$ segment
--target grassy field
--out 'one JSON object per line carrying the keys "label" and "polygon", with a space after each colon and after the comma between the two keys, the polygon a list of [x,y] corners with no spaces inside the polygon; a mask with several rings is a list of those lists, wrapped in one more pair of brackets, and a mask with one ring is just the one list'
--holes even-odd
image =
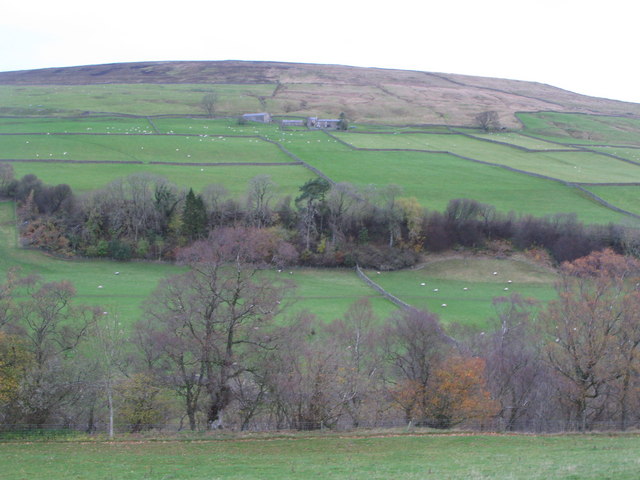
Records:
{"label": "grassy field", "polygon": [[505,166],[570,182],[631,182],[640,181],[640,166],[634,165],[592,152],[528,152],[498,143],[482,141],[462,135],[415,134],[387,135],[344,133],[338,135],[341,139],[359,148],[392,149],[419,149],[450,152],[473,159]]}
{"label": "grassy field", "polygon": [[[37,273],[47,281],[70,280],[76,288],[78,303],[100,306],[103,310],[118,315],[124,324],[131,325],[140,317],[144,303],[162,278],[185,271],[182,267],[163,263],[143,262],[119,262],[108,260],[65,260],[46,255],[39,251],[17,248],[13,204],[9,202],[0,202],[0,274],[4,282],[4,275],[11,267],[18,267],[25,273]],[[297,288],[289,294],[293,303],[289,313],[305,310],[317,316],[319,320],[327,323],[342,316],[352,303],[363,297],[368,297],[378,315],[383,319],[397,308],[362,282],[352,270],[316,269],[296,269],[279,274],[273,271],[263,273],[274,278],[282,276],[296,284]]]}
{"label": "grassy field", "polygon": [[253,122],[249,122],[244,125],[240,125],[235,119],[217,119],[195,118],[157,118],[152,120],[157,129],[162,133],[190,134],[213,135],[260,135],[277,134],[279,128],[276,123],[264,124]]}
{"label": "grassy field", "polygon": [[59,85],[49,86],[24,86],[0,85],[0,105],[4,111],[35,115],[45,115],[50,112],[114,112],[126,114],[154,115],[159,114],[203,114],[204,110],[199,106],[204,95],[214,90],[218,96],[217,108],[218,114],[239,111],[250,112],[263,111],[258,96],[270,96],[276,86],[271,84],[233,85],[215,84],[217,85],[160,84],[151,86],[135,84],[97,84],[74,86]]}
{"label": "grassy field", "polygon": [[437,313],[446,325],[454,322],[466,325],[472,325],[480,329],[489,329],[497,313],[491,302],[496,297],[505,297],[516,294],[545,303],[557,296],[553,287],[556,276],[550,271],[523,261],[482,258],[446,258],[426,263],[418,268],[406,271],[390,272],[367,271],[368,276],[375,282],[397,297],[413,306]]}
{"label": "grassy field", "polygon": [[598,147],[600,146],[590,146],[589,149],[591,150],[598,151],[603,153],[615,155],[619,157],[624,158],[631,161],[640,163],[640,148],[629,148],[610,146]]}
{"label": "grassy field", "polygon": [[[443,211],[452,198],[471,198],[494,206],[500,211],[544,215],[576,212],[580,220],[590,223],[633,222],[629,217],[610,210],[563,183],[542,179],[444,154],[419,152],[357,151],[318,131],[281,131],[276,124],[239,124],[235,119],[179,118],[152,118],[90,115],[79,118],[0,118],[0,159],[24,159],[30,162],[12,162],[17,177],[33,172],[48,184],[68,183],[79,194],[105,186],[108,182],[135,173],[151,173],[163,176],[181,186],[200,190],[209,184],[223,184],[233,198],[242,198],[250,179],[261,174],[271,175],[278,196],[297,196],[300,186],[315,175],[300,165],[268,166],[263,163],[292,161],[279,147],[258,137],[272,140],[337,181],[350,182],[361,187],[401,185],[405,197],[415,197],[425,208]],[[574,181],[623,182],[640,181],[640,167],[591,152],[553,152],[558,145],[512,132],[485,134],[468,129],[474,136],[448,133],[447,126],[399,127],[357,125],[354,131],[377,130],[386,134],[339,133],[340,138],[358,147],[443,150],[490,162]],[[498,265],[447,262],[409,271],[385,273],[374,280],[410,304],[437,312],[445,323],[459,322],[485,328],[494,313],[491,298],[515,292],[544,301],[554,297],[552,276],[539,272],[534,280],[522,265],[511,262]],[[132,319],[139,317],[139,306],[161,278],[178,270],[169,265],[136,263],[122,264],[106,261],[66,261],[15,248],[15,231],[11,229],[12,208],[9,203],[0,205],[3,239],[2,271],[17,264],[51,279],[69,278],[77,287],[81,300]],[[112,102],[114,112],[131,102],[129,113],[148,114],[181,112],[183,107],[197,111],[197,103],[208,86],[160,85],[146,90],[137,84],[81,87],[0,87],[0,98],[10,98],[6,106],[39,109],[36,98],[47,99],[43,108],[89,111],[91,102]],[[379,316],[385,318],[396,308],[367,287],[350,271],[301,269],[294,270],[296,309],[307,309],[326,322],[341,316],[352,302],[364,296],[370,297]],[[562,121],[579,120],[582,128],[598,128],[604,139],[619,140],[608,117],[589,118],[540,114],[521,117],[528,121],[526,132],[539,132]],[[256,95],[267,96],[272,90],[272,85],[246,87],[229,85],[220,87],[221,106],[233,98],[251,110],[258,110]],[[636,187],[596,186],[589,189],[621,208],[638,213]],[[505,271],[505,278],[471,278],[469,271]],[[186,163],[236,162],[255,165],[231,166],[192,166]],[[596,147],[628,157],[636,151],[619,147]],[[94,164],[54,163],[55,159],[117,162]],[[541,150],[530,154],[512,146]],[[638,123],[624,121],[624,128],[631,129]],[[513,284],[505,284],[507,272]],[[150,162],[174,162],[158,165]]]}
{"label": "grassy field", "polygon": [[[495,312],[491,304],[494,297],[517,293],[543,301],[553,298],[553,274],[520,261],[480,259],[448,259],[427,264],[418,269],[382,273],[368,272],[371,278],[393,294],[417,308],[425,308],[438,314],[444,324],[459,323],[487,329]],[[117,262],[109,260],[65,260],[46,255],[38,251],[16,248],[16,239],[13,206],[10,202],[0,202],[0,274],[12,267],[20,267],[24,273],[38,273],[48,281],[71,280],[78,292],[77,301],[89,305],[98,305],[104,310],[118,315],[125,324],[130,325],[140,318],[143,304],[162,278],[184,271],[181,267],[160,263],[136,262]],[[363,297],[368,297],[379,320],[383,321],[398,308],[360,280],[352,269],[321,269],[301,268],[283,272],[267,271],[264,275],[293,281],[297,288],[288,296],[293,303],[289,312],[307,311],[326,323],[343,316],[351,304]],[[500,276],[494,277],[488,273],[499,270]],[[440,306],[446,302],[446,309]]]}
{"label": "grassy field", "polygon": [[191,166],[136,164],[98,164],[89,166],[85,164],[29,163],[13,163],[16,176],[20,177],[27,174],[36,172],[39,178],[48,184],[55,185],[62,183],[70,184],[76,193],[83,193],[105,187],[109,182],[134,174],[147,173],[162,176],[179,186],[200,191],[205,187],[212,184],[222,184],[232,198],[241,198],[246,192],[251,179],[259,175],[269,175],[275,185],[275,192],[280,196],[290,195],[295,198],[299,193],[299,187],[315,176],[303,166],[261,166],[257,165],[245,166]]}
{"label": "grassy field", "polygon": [[[322,171],[337,182],[346,181],[360,186],[397,184],[403,186],[404,196],[414,196],[426,209],[443,210],[452,198],[472,198],[495,206],[498,210],[541,215],[576,212],[580,220],[590,223],[621,222],[628,218],[596,203],[578,191],[560,183],[529,176],[497,167],[476,163],[450,155],[415,152],[355,151],[321,132],[283,132],[275,125],[248,124],[243,126],[232,120],[193,118],[157,118],[151,121],[140,118],[100,117],[77,119],[0,119],[1,146],[0,158],[31,160],[12,164],[18,176],[34,172],[48,184],[69,183],[76,192],[84,192],[98,188],[115,179],[134,173],[148,172],[164,176],[180,185],[198,190],[211,183],[223,183],[232,196],[238,197],[245,193],[249,180],[259,174],[268,174],[278,186],[277,194],[295,196],[300,185],[315,175],[301,166],[260,166],[261,163],[286,163],[294,160],[274,144],[261,140],[259,136],[270,139]],[[515,148],[458,134],[369,134],[342,133],[340,137],[358,146],[445,150],[495,163],[576,181],[629,182],[640,176],[640,168],[593,152],[545,152],[527,153]],[[250,163],[259,165],[206,167],[198,166],[151,165],[150,162],[197,163]],[[503,133],[498,139],[534,147],[545,143],[512,133]],[[98,164],[89,166],[66,163],[49,163],[49,160],[88,160],[110,162],[143,162],[139,164]],[[152,134],[159,130],[163,135]]]}
{"label": "grassy field", "polygon": [[[19,267],[24,274],[38,273],[47,281],[71,280],[77,291],[77,301],[84,304],[100,306],[106,311],[119,315],[126,324],[133,323],[140,315],[140,305],[156,287],[159,280],[183,269],[168,264],[131,262],[118,262],[107,260],[65,260],[46,255],[38,251],[17,248],[13,204],[9,202],[0,202],[0,273],[4,279],[4,275],[11,267]],[[115,275],[116,270],[121,273]]]}
{"label": "grassy field", "polygon": [[572,147],[568,146],[559,145],[555,143],[531,137],[514,132],[495,132],[485,133],[475,132],[471,134],[477,138],[490,141],[501,142],[521,147],[532,150],[553,150],[561,148],[572,149]]}
{"label": "grassy field", "polygon": [[211,163],[235,162],[246,163],[267,163],[271,162],[292,163],[292,159],[281,151],[277,146],[258,138],[219,136],[149,135],[129,135],[125,134],[101,135],[51,134],[53,135],[2,135],[2,151],[0,159],[49,159],[107,161],[137,161],[147,163],[155,161],[184,163],[188,162]]}
{"label": "grassy field", "polygon": [[612,204],[627,211],[640,215],[640,185],[635,185],[633,186],[586,186],[585,188]]}
{"label": "grassy field", "polygon": [[210,480],[214,479],[277,480],[312,478],[339,480],[416,480],[420,479],[513,480],[637,479],[640,466],[640,437],[636,435],[575,435],[553,436],[515,435],[400,435],[362,436],[337,435],[277,437],[198,441],[164,441],[78,442],[6,443],[0,447],[0,469],[4,480],[120,479],[124,480],[161,479]]}
{"label": "grassy field", "polygon": [[85,117],[70,118],[58,117],[40,118],[18,117],[0,118],[0,131],[7,134],[18,133],[118,133],[134,132],[140,133],[153,131],[151,125],[146,118],[119,117],[109,116],[101,117],[97,116]]}
{"label": "grassy field", "polygon": [[525,213],[542,216],[563,213],[576,212],[580,220],[590,223],[607,223],[611,221],[624,221],[626,217],[596,203],[579,192],[558,182],[523,175],[494,166],[490,166],[468,161],[450,155],[415,152],[400,152],[354,151],[343,145],[323,139],[321,134],[317,133],[312,137],[298,136],[286,147],[335,180],[349,182],[362,187],[373,185],[382,187],[389,184],[397,184],[403,187],[403,196],[414,197],[426,208],[443,211],[452,198],[470,198],[495,206],[499,211]]}

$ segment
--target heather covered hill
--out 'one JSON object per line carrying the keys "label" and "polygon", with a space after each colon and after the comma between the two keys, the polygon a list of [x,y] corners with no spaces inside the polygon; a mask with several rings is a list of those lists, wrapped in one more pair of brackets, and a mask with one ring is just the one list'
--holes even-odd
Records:
{"label": "heather covered hill", "polygon": [[[0,97],[19,94],[15,86],[44,86],[59,85],[72,86],[106,84],[143,84],[236,85],[269,85],[265,92],[248,89],[243,96],[255,98],[262,109],[274,114],[335,116],[344,111],[353,122],[381,124],[419,124],[476,125],[475,117],[483,111],[492,110],[498,112],[502,126],[509,128],[522,127],[514,113],[522,111],[550,111],[632,116],[640,116],[640,105],[636,104],[585,96],[540,83],[439,73],[358,67],[273,62],[217,61],[199,62],[149,62],[83,66],[11,72],[0,72]],[[245,112],[239,99],[238,103],[228,102],[218,114],[235,115]],[[199,112],[195,104],[192,113]]]}

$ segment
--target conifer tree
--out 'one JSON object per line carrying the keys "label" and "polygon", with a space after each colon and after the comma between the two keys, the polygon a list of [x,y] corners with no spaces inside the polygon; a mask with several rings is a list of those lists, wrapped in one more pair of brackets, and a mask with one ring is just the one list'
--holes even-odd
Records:
{"label": "conifer tree", "polygon": [[207,214],[201,195],[195,195],[192,189],[190,189],[185,200],[185,204],[182,216],[182,233],[191,241],[202,238],[204,237],[207,231]]}

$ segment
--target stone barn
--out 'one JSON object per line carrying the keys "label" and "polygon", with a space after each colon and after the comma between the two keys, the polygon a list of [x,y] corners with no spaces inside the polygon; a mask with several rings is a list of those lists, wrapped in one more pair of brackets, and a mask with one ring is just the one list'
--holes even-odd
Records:
{"label": "stone barn", "polygon": [[313,124],[313,128],[323,129],[330,130],[334,130],[338,129],[341,123],[341,119],[319,119],[315,118]]}
{"label": "stone barn", "polygon": [[266,112],[261,112],[263,113],[247,113],[242,115],[242,118],[247,121],[262,123],[271,123],[272,119],[270,114]]}
{"label": "stone barn", "polygon": [[304,120],[298,119],[283,119],[281,122],[281,126],[284,127],[290,127],[305,126],[305,124]]}

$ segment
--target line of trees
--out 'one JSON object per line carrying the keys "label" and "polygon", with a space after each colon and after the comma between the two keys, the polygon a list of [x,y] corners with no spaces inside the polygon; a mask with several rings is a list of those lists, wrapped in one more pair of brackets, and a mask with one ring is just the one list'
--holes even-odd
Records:
{"label": "line of trees", "polygon": [[639,425],[640,417],[640,262],[607,249],[561,265],[557,299],[544,306],[518,296],[496,298],[493,328],[483,331],[453,326],[446,333],[436,314],[412,309],[398,311],[385,320],[377,319],[367,298],[355,302],[342,317],[328,323],[292,309],[289,276],[276,274],[276,267],[296,255],[295,249],[266,229],[227,226],[179,251],[178,260],[192,268],[163,281],[147,302],[142,318],[130,329],[122,326],[117,315],[77,304],[73,287],[67,282],[46,282],[35,276],[22,276],[12,270],[0,288],[0,421],[4,424],[28,423],[43,426],[49,423],[84,426],[92,432],[100,425],[126,425],[131,433],[178,422],[186,428],[288,428],[357,427],[402,422],[436,428],[482,424],[512,430],[588,430],[607,422],[622,430]]}
{"label": "line of trees", "polygon": [[200,193],[180,188],[161,177],[145,174],[136,174],[114,181],[104,188],[82,196],[74,195],[68,185],[47,186],[33,174],[14,180],[10,164],[0,164],[0,193],[15,199],[18,203],[20,233],[23,244],[52,251],[58,254],[113,258],[123,260],[133,258],[175,260],[179,249],[207,236],[213,229],[236,226],[263,228],[279,232],[280,237],[295,247],[298,255],[291,262],[304,265],[352,267],[357,264],[384,270],[400,268],[416,264],[422,252],[437,252],[454,248],[493,248],[498,254],[510,249],[544,251],[557,264],[584,256],[592,251],[610,248],[619,253],[637,254],[640,250],[640,237],[636,230],[617,225],[585,226],[571,214],[542,217],[497,212],[494,207],[468,199],[452,199],[444,212],[427,211],[413,198],[402,197],[402,188],[395,185],[359,189],[348,183],[331,184],[322,178],[311,179],[301,186],[297,198],[276,196],[276,185],[269,175],[259,175],[250,180],[244,198],[232,198],[222,185],[208,185]]}

